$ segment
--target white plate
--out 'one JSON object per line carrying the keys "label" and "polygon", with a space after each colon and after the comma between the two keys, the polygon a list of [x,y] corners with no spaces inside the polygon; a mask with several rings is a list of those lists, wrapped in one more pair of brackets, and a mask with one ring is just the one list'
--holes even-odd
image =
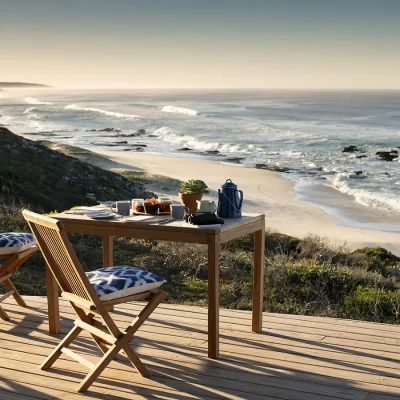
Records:
{"label": "white plate", "polygon": [[93,219],[109,219],[114,218],[115,214],[111,213],[112,212],[100,211],[93,211],[87,213],[86,216]]}
{"label": "white plate", "polygon": [[99,206],[90,207],[86,207],[82,206],[84,207],[75,207],[65,213],[72,214],[85,215],[90,212],[109,212],[110,209],[108,208],[103,207]]}

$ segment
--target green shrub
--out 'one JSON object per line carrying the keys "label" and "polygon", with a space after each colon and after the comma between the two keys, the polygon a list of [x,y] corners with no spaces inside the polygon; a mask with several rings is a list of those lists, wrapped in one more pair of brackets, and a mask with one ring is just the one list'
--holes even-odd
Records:
{"label": "green shrub", "polygon": [[368,247],[364,247],[366,248],[359,249],[353,252],[352,255],[361,257],[364,256],[367,261],[366,266],[368,270],[380,272],[382,274],[387,274],[388,268],[400,268],[400,257],[395,256],[394,254],[387,250],[381,247],[373,247],[375,248]]}
{"label": "green shrub", "polygon": [[345,307],[348,318],[369,320],[379,322],[390,322],[399,323],[400,319],[400,290],[391,291],[376,287],[369,287],[359,286],[354,293],[346,298],[345,303]]}
{"label": "green shrub", "polygon": [[364,247],[366,248],[359,249],[353,252],[353,253],[358,254],[364,254],[371,258],[378,260],[383,264],[387,266],[395,266],[400,264],[400,257],[394,255],[394,254],[387,250],[381,247],[373,247],[375,248],[368,247]]}

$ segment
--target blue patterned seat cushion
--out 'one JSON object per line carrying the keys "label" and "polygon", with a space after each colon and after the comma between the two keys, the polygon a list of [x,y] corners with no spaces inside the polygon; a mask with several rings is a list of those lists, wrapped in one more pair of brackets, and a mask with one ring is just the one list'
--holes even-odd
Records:
{"label": "blue patterned seat cushion", "polygon": [[117,266],[106,268],[102,268],[94,271],[86,272],[90,282],[102,301],[106,301],[148,291],[154,290],[166,282],[163,278],[153,273],[135,267],[125,266]]}
{"label": "blue patterned seat cushion", "polygon": [[0,255],[4,255],[13,254],[20,252],[30,247],[37,242],[34,237],[31,233],[19,233],[11,232],[9,233],[0,233]]}

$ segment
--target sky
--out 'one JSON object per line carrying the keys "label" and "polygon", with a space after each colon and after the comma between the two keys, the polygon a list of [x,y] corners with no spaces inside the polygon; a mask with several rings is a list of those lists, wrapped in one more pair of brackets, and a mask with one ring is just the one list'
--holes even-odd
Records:
{"label": "sky", "polygon": [[58,87],[79,88],[251,88],[292,89],[400,89],[400,0],[142,0],[0,0],[0,81],[21,81],[43,83]]}

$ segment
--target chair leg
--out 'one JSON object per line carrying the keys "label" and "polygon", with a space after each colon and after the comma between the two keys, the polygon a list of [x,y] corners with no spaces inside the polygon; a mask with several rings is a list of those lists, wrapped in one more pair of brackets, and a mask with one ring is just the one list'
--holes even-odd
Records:
{"label": "chair leg", "polygon": [[17,303],[19,305],[22,307],[27,307],[27,305],[17,290],[12,282],[8,279],[7,279],[3,282],[9,291],[13,290],[14,291],[13,296]]}
{"label": "chair leg", "polygon": [[8,315],[4,309],[0,306],[0,318],[6,321],[9,321],[10,319]]}
{"label": "chair leg", "polygon": [[134,367],[135,367],[142,377],[149,377],[150,375],[149,371],[148,370],[133,350],[128,343],[128,344],[123,347],[125,354]]}
{"label": "chair leg", "polygon": [[132,322],[124,332],[129,338],[131,338],[151,314],[164,299],[166,295],[166,292],[160,291],[152,298],[138,315]]}
{"label": "chair leg", "polygon": [[[70,302],[71,305],[74,309],[78,316],[82,321],[87,323],[92,324],[93,318],[94,318],[94,314],[88,313],[87,315],[85,311],[81,309],[72,302]],[[104,354],[108,351],[108,347],[105,343],[104,345],[101,340],[94,335],[90,333],[91,336],[99,348],[102,352]]]}
{"label": "chair leg", "polygon": [[79,334],[82,330],[79,326],[74,326],[71,330],[66,336],[53,351],[42,364],[39,368],[43,370],[50,368],[53,364],[60,356],[62,353],[62,348],[68,347]]}
{"label": "chair leg", "polygon": [[88,374],[82,381],[78,387],[76,391],[81,392],[86,391],[103,371],[107,366],[115,357],[121,349],[120,345],[118,343],[111,346],[107,352],[96,365],[94,369],[90,372]]}

